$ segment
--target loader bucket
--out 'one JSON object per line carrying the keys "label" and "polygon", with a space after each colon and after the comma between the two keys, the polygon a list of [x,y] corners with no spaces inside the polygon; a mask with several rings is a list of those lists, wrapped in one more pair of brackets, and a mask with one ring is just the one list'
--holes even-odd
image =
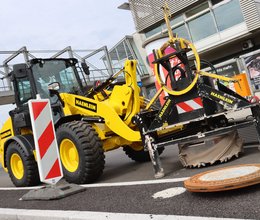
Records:
{"label": "loader bucket", "polygon": [[226,162],[233,157],[238,157],[243,150],[243,141],[238,135],[237,131],[233,131],[223,135],[211,137],[212,138],[207,138],[202,141],[194,143],[185,143],[179,144],[179,156],[180,160],[184,167],[199,167],[213,164],[216,162]]}

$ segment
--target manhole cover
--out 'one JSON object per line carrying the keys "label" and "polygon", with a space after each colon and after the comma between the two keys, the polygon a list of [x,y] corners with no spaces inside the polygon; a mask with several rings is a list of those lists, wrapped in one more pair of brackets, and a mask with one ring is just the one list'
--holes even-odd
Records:
{"label": "manhole cover", "polygon": [[184,185],[189,191],[194,192],[211,192],[222,191],[240,188],[260,183],[260,164],[243,164],[245,165],[240,165],[227,167],[208,171],[195,175],[188,179],[184,181]]}

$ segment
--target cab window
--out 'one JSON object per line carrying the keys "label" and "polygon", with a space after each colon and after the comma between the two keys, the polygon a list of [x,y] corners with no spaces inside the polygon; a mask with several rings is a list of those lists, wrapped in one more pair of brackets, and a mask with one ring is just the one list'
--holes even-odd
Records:
{"label": "cab window", "polygon": [[75,89],[78,89],[79,85],[78,86],[78,82],[75,76],[74,71],[72,67],[69,67],[59,72],[60,77],[61,81],[61,85],[63,85],[62,92],[66,92],[69,93],[74,92]]}
{"label": "cab window", "polygon": [[17,79],[18,93],[18,98],[21,105],[25,104],[26,103],[31,99],[33,98],[32,90],[30,82],[28,78],[29,77],[23,77],[25,78],[21,78]]}

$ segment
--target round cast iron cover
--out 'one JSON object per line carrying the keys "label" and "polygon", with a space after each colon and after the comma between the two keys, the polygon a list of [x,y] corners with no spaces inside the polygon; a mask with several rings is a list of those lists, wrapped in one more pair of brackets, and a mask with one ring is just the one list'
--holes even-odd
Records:
{"label": "round cast iron cover", "polygon": [[260,183],[260,164],[246,164],[242,165],[231,166],[208,171],[195,175],[184,181],[184,185],[189,191],[194,192],[213,192],[222,191],[241,188],[248,186],[253,185]]}

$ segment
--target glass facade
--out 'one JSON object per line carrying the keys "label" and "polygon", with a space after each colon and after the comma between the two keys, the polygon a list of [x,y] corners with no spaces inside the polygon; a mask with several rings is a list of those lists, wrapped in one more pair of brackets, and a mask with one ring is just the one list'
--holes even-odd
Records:
{"label": "glass facade", "polygon": [[217,33],[217,30],[214,24],[214,21],[212,16],[210,12],[207,12],[207,13],[200,16],[188,22],[188,26],[190,31],[193,42],[196,42],[214,34]]}
{"label": "glass facade", "polygon": [[243,17],[238,0],[233,0],[229,2],[213,9],[213,12],[216,20],[217,26],[219,31],[222,31],[235,25],[240,23],[244,21]]}
{"label": "glass facade", "polygon": [[205,3],[201,3],[201,4],[186,12],[185,15],[187,18],[194,16],[203,11],[209,8],[209,3],[207,2],[203,2]]}
{"label": "glass facade", "polygon": [[[147,70],[137,49],[134,44],[133,38],[131,36],[127,36],[123,39],[108,52],[110,57],[113,68],[114,73],[118,71],[124,67],[124,64],[127,59],[133,59],[138,60],[137,67],[137,71],[138,75],[142,76],[150,73]],[[105,65],[107,65],[107,62],[106,57],[102,57],[103,60]]]}
{"label": "glass facade", "polygon": [[182,25],[175,28],[173,28],[173,33],[176,33],[178,37],[185,38],[183,39],[191,40],[190,37],[190,36],[188,32],[185,24],[182,24]]}
{"label": "glass facade", "polygon": [[[173,26],[177,25],[182,22],[184,21],[183,15],[181,15],[174,17],[170,22],[171,26]],[[166,24],[164,27],[166,28]]]}
{"label": "glass facade", "polygon": [[163,31],[163,27],[161,26],[159,26],[151,30],[146,32],[145,34],[146,38],[148,38],[162,32]]}
{"label": "glass facade", "polygon": [[[177,16],[174,16],[172,21],[170,21],[173,31],[178,36],[192,41],[197,42],[204,39],[217,33],[225,30],[243,22],[244,20],[242,12],[240,6],[239,0],[208,0],[204,2],[188,11]],[[144,34],[148,38],[162,32],[166,32],[166,25],[160,25],[149,31]]]}

